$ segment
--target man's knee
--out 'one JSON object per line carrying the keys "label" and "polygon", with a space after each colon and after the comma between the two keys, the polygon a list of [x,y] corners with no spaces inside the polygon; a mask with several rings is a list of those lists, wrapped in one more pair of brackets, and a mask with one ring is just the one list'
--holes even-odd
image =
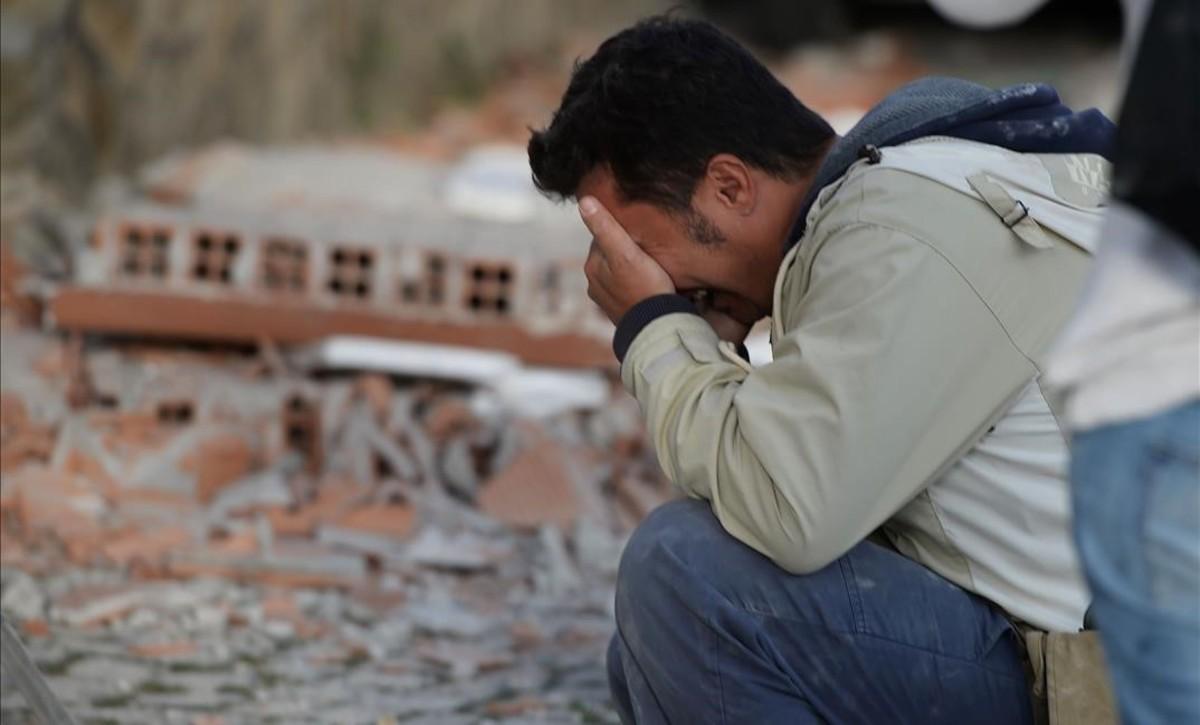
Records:
{"label": "man's knee", "polygon": [[[736,618],[744,612],[779,613],[793,619],[818,623],[851,622],[844,569],[840,560],[817,572],[794,576],[725,531],[706,501],[686,500],[668,503],[651,513],[632,535],[621,560],[617,585],[617,617],[620,624],[638,619],[645,624],[689,616]],[[871,563],[874,544],[862,543],[844,556],[859,557],[861,563]]]}
{"label": "man's knee", "polygon": [[633,533],[622,554],[618,577],[618,605],[622,598],[636,597],[639,605],[660,601],[664,588],[676,589],[681,577],[696,576],[709,558],[703,553],[724,544],[722,540],[728,537],[715,518],[707,502],[691,499],[668,502],[650,513]]}

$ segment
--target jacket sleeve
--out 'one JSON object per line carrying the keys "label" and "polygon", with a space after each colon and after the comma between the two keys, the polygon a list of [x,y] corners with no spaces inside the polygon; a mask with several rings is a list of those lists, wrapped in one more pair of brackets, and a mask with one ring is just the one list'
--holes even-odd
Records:
{"label": "jacket sleeve", "polygon": [[[947,260],[927,244],[900,232],[868,224],[853,224],[824,240],[810,260],[790,269],[781,307],[788,334],[773,341],[774,362],[752,371],[721,354],[716,334],[700,316],[673,313],[652,322],[634,339],[622,366],[622,380],[641,405],[663,470],[689,495],[708,500],[726,531],[794,573],[815,571],[842,555],[919,493],[933,477],[964,453],[1035,371],[1012,343],[985,304]],[[806,289],[787,295],[797,276],[809,280]]]}

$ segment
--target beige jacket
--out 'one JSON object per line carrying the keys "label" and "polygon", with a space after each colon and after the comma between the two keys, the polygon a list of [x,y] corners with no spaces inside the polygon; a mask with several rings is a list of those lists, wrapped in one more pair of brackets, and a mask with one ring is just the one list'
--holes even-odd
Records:
{"label": "beige jacket", "polygon": [[[709,500],[726,531],[794,573],[812,572],[830,563],[880,526],[901,552],[1046,630],[1076,628],[1087,603],[1068,537],[1064,440],[1036,386],[1045,353],[1073,307],[1088,265],[1088,237],[1106,188],[1107,165],[1100,157],[1020,154],[963,140],[925,139],[883,152],[883,164],[861,161],[820,193],[808,216],[806,237],[785,257],[776,282],[772,327],[773,362],[753,370],[696,315],[671,314],[651,322],[633,341],[622,364],[622,381],[641,404],[662,468],[688,495]],[[1026,423],[974,465],[967,460],[1018,410]],[[1037,590],[1058,578],[1067,583],[1049,599]],[[937,490],[947,484],[952,510],[940,508]],[[1011,448],[1017,451],[1012,467],[992,465]],[[1021,218],[1016,199],[1032,210]]]}

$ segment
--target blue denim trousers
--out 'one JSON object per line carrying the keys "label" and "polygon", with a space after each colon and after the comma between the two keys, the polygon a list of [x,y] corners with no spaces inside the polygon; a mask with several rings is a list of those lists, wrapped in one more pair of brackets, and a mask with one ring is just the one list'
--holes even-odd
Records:
{"label": "blue denim trousers", "polygon": [[1093,593],[1092,617],[1103,641],[1123,722],[1137,724],[1200,723],[1200,400],[1150,418],[1091,429],[1074,436],[1071,468],[1076,540],[1087,581]]}
{"label": "blue denim trousers", "polygon": [[886,547],[865,541],[825,568],[809,575],[792,575],[726,533],[704,501],[672,501],[652,513],[634,533],[621,559],[616,596],[617,629],[608,653],[609,682],[617,709],[624,723],[727,723],[752,725],[822,723],[1019,724],[1033,721],[1029,690],[1016,633],[998,608]]}

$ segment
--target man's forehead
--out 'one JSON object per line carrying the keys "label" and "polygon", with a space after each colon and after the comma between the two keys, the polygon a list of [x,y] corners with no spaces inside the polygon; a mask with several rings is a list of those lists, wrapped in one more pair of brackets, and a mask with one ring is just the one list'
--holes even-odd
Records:
{"label": "man's forehead", "polygon": [[615,211],[619,206],[623,206],[614,176],[606,166],[597,166],[581,177],[576,196],[580,198],[587,196],[593,196],[611,211]]}

